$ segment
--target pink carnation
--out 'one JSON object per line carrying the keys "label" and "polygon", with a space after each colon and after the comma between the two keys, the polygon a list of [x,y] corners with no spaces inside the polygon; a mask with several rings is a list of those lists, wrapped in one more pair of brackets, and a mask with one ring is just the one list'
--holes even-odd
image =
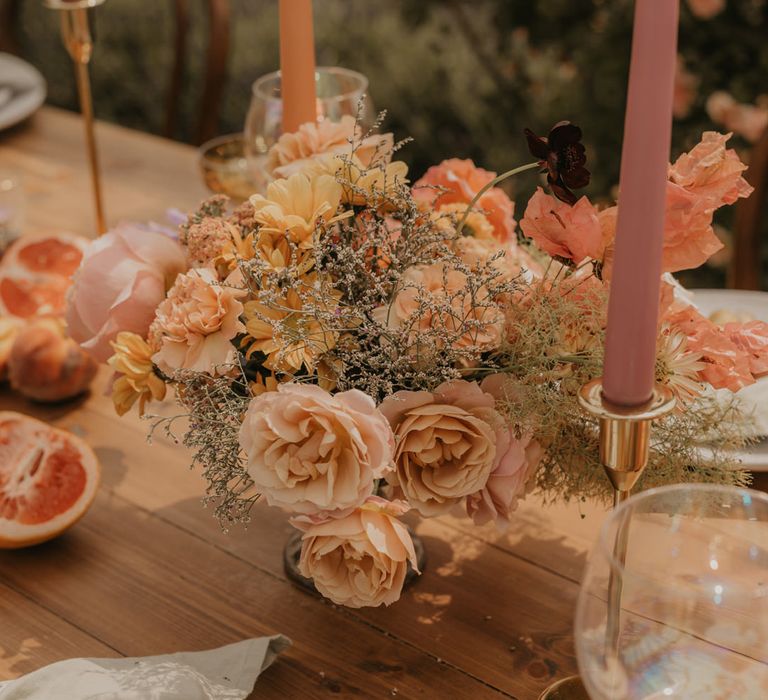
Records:
{"label": "pink carnation", "polygon": [[235,348],[231,342],[237,334],[245,332],[245,325],[239,320],[244,308],[240,300],[246,292],[219,283],[215,271],[209,268],[198,268],[178,277],[166,299],[158,308],[155,320],[150,330],[150,341],[157,350],[152,360],[165,372],[170,373],[179,369],[187,369],[214,374],[226,371],[235,358]]}
{"label": "pink carnation", "polygon": [[[486,185],[496,177],[496,173],[476,167],[472,160],[447,159],[436,166],[432,166],[421,179],[416,182],[413,190],[414,198],[423,204],[438,206],[457,202],[469,204],[480,189]],[[494,186],[480,198],[476,206],[484,211],[486,216],[493,226],[496,239],[503,243],[510,241],[513,237],[515,222],[513,218],[514,204],[502,189]],[[441,192],[436,187],[448,191]]]}

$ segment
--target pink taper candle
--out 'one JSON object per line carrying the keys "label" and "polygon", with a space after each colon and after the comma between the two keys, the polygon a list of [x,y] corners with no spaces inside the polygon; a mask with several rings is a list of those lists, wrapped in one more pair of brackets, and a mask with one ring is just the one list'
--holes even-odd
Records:
{"label": "pink taper candle", "polygon": [[316,120],[315,55],[312,10],[312,0],[279,0],[281,85],[281,94],[283,102],[283,132],[295,132],[301,124]]}
{"label": "pink taper candle", "polygon": [[678,24],[678,0],[636,0],[628,94],[625,119],[619,190],[617,231],[608,312],[603,380],[603,396],[612,403],[627,406],[638,406],[651,399],[654,382],[665,204],[672,121],[672,106]]}

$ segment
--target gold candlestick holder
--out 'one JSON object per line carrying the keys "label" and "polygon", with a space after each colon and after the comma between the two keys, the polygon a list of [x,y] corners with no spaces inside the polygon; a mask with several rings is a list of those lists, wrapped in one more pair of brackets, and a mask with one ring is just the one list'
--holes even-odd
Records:
{"label": "gold candlestick holder", "polygon": [[[605,400],[602,393],[602,379],[596,379],[586,384],[581,388],[578,399],[582,408],[599,420],[599,449],[600,459],[614,492],[614,508],[628,498],[647,465],[649,453],[652,421],[669,413],[675,406],[675,398],[668,388],[659,384],[655,385],[651,399],[644,405],[633,407],[618,406]],[[620,628],[621,596],[621,583],[611,570],[608,588],[608,613],[606,629],[606,645],[615,652],[618,647]],[[539,700],[590,700],[579,676],[575,675],[561,680],[548,687],[540,696]],[[620,527],[614,545],[614,557],[621,562],[625,561],[627,548],[628,528]]]}
{"label": "gold candlestick holder", "polygon": [[106,232],[99,163],[94,128],[94,121],[90,81],[88,67],[93,51],[93,33],[92,20],[93,8],[103,4],[106,0],[44,0],[45,7],[61,12],[61,32],[64,45],[74,64],[80,107],[84,122],[86,147],[90,165],[97,233],[100,235]]}

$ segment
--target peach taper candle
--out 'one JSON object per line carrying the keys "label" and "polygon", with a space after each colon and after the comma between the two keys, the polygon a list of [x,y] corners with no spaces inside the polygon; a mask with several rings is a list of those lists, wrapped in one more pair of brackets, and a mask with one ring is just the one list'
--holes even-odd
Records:
{"label": "peach taper candle", "polygon": [[279,5],[280,35],[281,91],[283,106],[283,132],[295,132],[303,123],[316,121],[315,57],[312,10],[312,0],[280,0]]}

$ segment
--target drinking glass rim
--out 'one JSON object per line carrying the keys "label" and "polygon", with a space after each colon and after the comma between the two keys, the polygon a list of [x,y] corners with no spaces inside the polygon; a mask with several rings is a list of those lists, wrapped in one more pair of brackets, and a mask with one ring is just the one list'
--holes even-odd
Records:
{"label": "drinking glass rim", "polygon": [[[368,78],[363,74],[354,70],[337,66],[317,66],[315,72],[335,73],[344,75],[360,82],[360,87],[332,97],[319,98],[324,101],[337,101],[349,99],[359,93],[364,94],[368,87]],[[263,75],[252,83],[252,94],[268,102],[282,102],[282,98],[264,93],[262,89],[263,84],[280,77],[282,71],[278,70]]]}
{"label": "drinking glass rim", "polygon": [[649,580],[646,575],[635,572],[617,559],[614,553],[614,545],[616,528],[612,526],[614,519],[620,519],[624,513],[641,501],[654,497],[661,493],[671,493],[676,491],[690,493],[690,491],[713,494],[717,493],[730,494],[748,494],[753,501],[758,500],[768,507],[768,494],[744,487],[738,487],[716,484],[691,483],[693,484],[674,484],[652,488],[641,492],[622,503],[611,512],[608,518],[601,526],[597,545],[601,552],[608,562],[610,567],[624,578]]}

